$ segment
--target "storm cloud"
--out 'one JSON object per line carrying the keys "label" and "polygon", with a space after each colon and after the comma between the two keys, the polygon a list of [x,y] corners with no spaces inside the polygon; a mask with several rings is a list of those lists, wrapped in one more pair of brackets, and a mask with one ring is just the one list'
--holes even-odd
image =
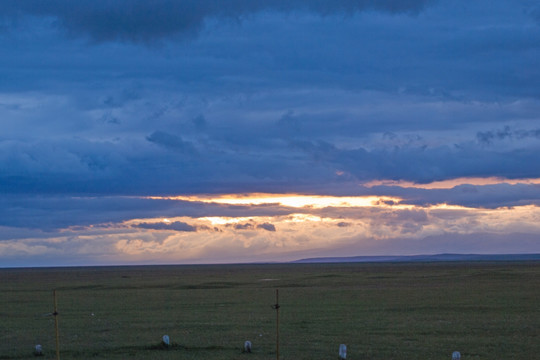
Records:
{"label": "storm cloud", "polygon": [[[221,255],[269,260],[313,253],[388,252],[392,249],[463,250],[476,233],[486,240],[473,242],[488,252],[490,240],[506,249],[504,234],[514,234],[523,240],[517,248],[535,251],[536,213],[540,198],[540,87],[540,26],[538,6],[529,1],[343,0],[126,1],[8,0],[0,2],[0,116],[3,125],[0,134],[0,255],[14,260],[16,254],[42,253],[52,259],[98,247],[125,260],[155,256],[172,263],[169,253],[195,262],[202,258],[219,261]],[[363,206],[295,206],[278,203],[248,204],[205,202],[205,198],[221,195],[232,197],[255,193],[376,197],[376,203]],[[90,254],[79,259],[114,259]],[[447,245],[454,234],[457,246]]]}
{"label": "storm cloud", "polygon": [[184,222],[178,221],[167,223],[162,222],[158,223],[148,223],[144,222],[134,225],[134,227],[143,229],[156,230],[180,231],[190,232],[193,231],[197,231],[197,227]]}
{"label": "storm cloud", "polygon": [[4,17],[28,15],[53,18],[57,20],[57,24],[72,35],[87,35],[97,42],[116,40],[147,43],[173,35],[192,35],[200,31],[206,19],[218,17],[237,20],[252,13],[267,11],[287,12],[296,11],[308,11],[324,15],[335,13],[344,14],[367,10],[373,10],[394,13],[415,13],[421,10],[430,0],[410,0],[406,1],[386,0],[377,1],[371,0],[332,0],[317,1],[301,0],[284,1],[280,0],[255,0],[251,1],[231,0],[225,2],[217,0],[161,0],[150,2],[142,0],[125,0],[113,1],[99,0],[75,4],[67,0],[44,1],[34,0],[5,0],[0,5],[0,11]]}

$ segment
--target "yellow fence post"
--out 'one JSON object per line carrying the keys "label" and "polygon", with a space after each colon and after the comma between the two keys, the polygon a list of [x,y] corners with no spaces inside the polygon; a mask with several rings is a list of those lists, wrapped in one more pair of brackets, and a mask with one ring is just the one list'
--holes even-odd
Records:
{"label": "yellow fence post", "polygon": [[55,325],[56,345],[56,356],[57,360],[60,360],[59,340],[58,320],[57,302],[56,291],[57,290],[53,290],[54,306],[54,310],[53,314],[55,321]]}
{"label": "yellow fence post", "polygon": [[279,307],[280,309],[279,300],[279,291],[280,290],[276,289],[276,303],[273,307],[276,311],[276,359],[279,360]]}

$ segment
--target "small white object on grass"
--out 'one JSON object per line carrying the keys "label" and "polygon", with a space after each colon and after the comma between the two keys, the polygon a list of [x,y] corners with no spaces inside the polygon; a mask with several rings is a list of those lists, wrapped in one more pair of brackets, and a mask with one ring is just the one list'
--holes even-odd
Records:
{"label": "small white object on grass", "polygon": [[35,346],[35,354],[36,356],[40,356],[43,355],[42,346],[39,344]]}
{"label": "small white object on grass", "polygon": [[170,340],[168,335],[164,335],[162,338],[162,341],[164,345],[169,346],[170,346]]}
{"label": "small white object on grass", "polygon": [[249,341],[245,341],[244,346],[244,352],[251,353],[252,349],[252,343]]}
{"label": "small white object on grass", "polygon": [[454,351],[452,354],[452,360],[459,360],[461,359],[461,355],[459,351]]}
{"label": "small white object on grass", "polygon": [[341,360],[346,359],[347,348],[345,344],[340,344],[339,349],[339,359]]}

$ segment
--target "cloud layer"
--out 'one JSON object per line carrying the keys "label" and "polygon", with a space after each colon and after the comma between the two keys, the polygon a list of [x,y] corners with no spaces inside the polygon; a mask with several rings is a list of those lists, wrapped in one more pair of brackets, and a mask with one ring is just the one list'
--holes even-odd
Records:
{"label": "cloud layer", "polygon": [[281,1],[255,0],[251,1],[229,0],[226,4],[218,0],[161,0],[150,2],[139,0],[121,0],[112,2],[104,0],[98,0],[81,4],[75,4],[66,0],[44,1],[34,0],[5,0],[0,6],[0,11],[6,17],[29,15],[33,16],[54,18],[60,26],[73,35],[87,35],[96,41],[124,41],[148,43],[177,34],[195,34],[202,28],[206,19],[213,18],[222,18],[239,19],[250,14],[265,11],[288,12],[296,11],[298,12],[307,11],[325,15],[337,13],[348,14],[366,10],[375,10],[393,13],[407,12],[412,13],[417,12],[425,6],[428,0],[410,0],[406,1],[384,0],[379,1],[367,0],[359,0],[309,1],[303,0]]}
{"label": "cloud layer", "polygon": [[[99,199],[80,199],[79,211],[73,206],[61,206],[72,199],[51,199],[41,206],[57,216],[63,214],[66,219],[48,227],[32,221],[41,218],[36,210],[25,210],[27,224],[15,224],[11,219],[21,217],[19,213],[8,216],[1,225],[0,254],[5,261],[4,266],[12,266],[31,261],[36,265],[55,265],[90,264],[176,263],[239,262],[290,260],[308,256],[344,256],[352,253],[366,255],[456,252],[469,253],[527,253],[539,250],[538,234],[540,213],[537,206],[527,205],[487,209],[439,204],[435,205],[413,206],[398,202],[384,201],[358,206],[335,206],[316,208],[312,206],[290,207],[277,204],[235,205],[199,201],[195,198],[190,201],[145,199],[117,199],[115,208]],[[99,216],[90,219],[82,218],[92,206]],[[133,207],[135,201],[150,202],[145,206]],[[148,214],[151,218],[137,218]],[[39,220],[45,224],[47,218]]]}
{"label": "cloud layer", "polygon": [[[262,259],[316,252],[334,254],[348,249],[408,252],[397,240],[405,237],[411,250],[442,251],[454,233],[461,250],[474,235],[501,243],[505,233],[525,239],[515,249],[539,250],[532,240],[538,229],[529,224],[524,232],[512,225],[500,231],[493,216],[466,223],[466,217],[485,211],[494,214],[506,208],[536,211],[539,199],[540,103],[540,26],[538,6],[528,1],[340,1],[169,1],[91,1],[75,5],[69,1],[5,0],[0,7],[0,120],[0,191],[3,258],[11,259],[62,243],[65,254],[94,254],[92,248],[108,249],[105,254],[131,253],[135,262],[162,253],[158,248],[192,246],[188,259],[220,260],[211,253],[234,255],[239,252]],[[149,198],[145,196],[220,194],[242,194],[257,192],[396,197],[410,212],[394,209],[382,217],[381,212],[338,208],[301,210],[300,214],[336,219],[326,234],[333,244],[308,240],[317,235],[292,226],[286,218],[295,213],[284,205],[244,206]],[[436,206],[466,207],[458,222],[467,224],[467,231],[436,217]],[[354,215],[355,211],[375,224],[398,221],[392,236],[385,240]],[[217,226],[203,217],[228,217],[227,225]],[[433,187],[436,183],[454,182],[451,186]],[[86,242],[85,235],[97,241],[95,246]],[[482,222],[489,220],[492,227],[482,228]]]}

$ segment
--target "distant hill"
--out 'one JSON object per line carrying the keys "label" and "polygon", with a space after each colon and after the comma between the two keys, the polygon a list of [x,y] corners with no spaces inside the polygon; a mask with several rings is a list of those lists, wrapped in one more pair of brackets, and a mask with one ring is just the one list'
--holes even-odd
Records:
{"label": "distant hill", "polygon": [[401,256],[365,256],[343,257],[327,257],[309,258],[292,261],[292,263],[328,263],[351,262],[433,262],[456,261],[531,261],[540,260],[540,254],[491,254],[487,255],[483,254],[437,254],[435,255],[423,255]]}

